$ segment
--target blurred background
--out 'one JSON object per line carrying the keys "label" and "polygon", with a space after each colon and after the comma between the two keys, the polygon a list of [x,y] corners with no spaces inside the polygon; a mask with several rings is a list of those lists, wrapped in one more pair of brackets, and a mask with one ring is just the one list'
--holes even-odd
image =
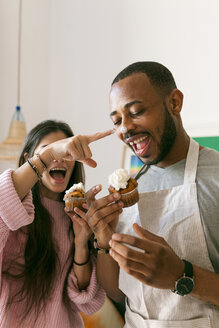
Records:
{"label": "blurred background", "polygon": [[[88,134],[113,127],[109,117],[108,97],[111,83],[117,73],[126,66],[136,61],[148,60],[157,61],[165,65],[172,71],[178,87],[184,94],[184,104],[182,114],[184,125],[189,134],[194,137],[219,135],[218,87],[219,65],[219,22],[218,18],[219,4],[218,0],[149,0],[22,0],[22,13],[19,12],[19,0],[0,0],[0,143],[7,138],[11,121],[17,105],[21,106],[27,132],[40,121],[49,118],[67,121],[75,133]],[[108,175],[115,169],[121,166],[123,147],[122,143],[114,135],[90,145],[95,159],[98,163],[97,169],[86,168],[88,188],[97,183],[103,183],[103,193],[106,193]],[[18,73],[20,77],[19,105],[18,102]],[[18,59],[20,41],[20,62]]]}

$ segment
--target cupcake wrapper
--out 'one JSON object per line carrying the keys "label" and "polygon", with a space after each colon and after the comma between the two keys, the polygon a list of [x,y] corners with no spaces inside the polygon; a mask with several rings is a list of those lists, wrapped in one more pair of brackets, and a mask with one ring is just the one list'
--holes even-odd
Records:
{"label": "cupcake wrapper", "polygon": [[86,210],[81,206],[86,202],[85,198],[80,198],[74,197],[76,198],[66,199],[65,202],[65,210],[68,212],[74,212],[74,208],[77,207],[81,209],[82,210]]}
{"label": "cupcake wrapper", "polygon": [[123,201],[124,205],[124,207],[128,207],[133,205],[139,201],[139,195],[138,190],[136,187],[135,189],[127,193],[123,194],[121,194],[121,200]]}

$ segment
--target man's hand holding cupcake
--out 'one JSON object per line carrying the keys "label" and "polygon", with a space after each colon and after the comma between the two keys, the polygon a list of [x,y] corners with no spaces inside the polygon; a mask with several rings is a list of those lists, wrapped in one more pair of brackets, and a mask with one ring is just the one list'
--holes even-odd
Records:
{"label": "man's hand holding cupcake", "polygon": [[138,202],[139,198],[139,194],[137,188],[138,184],[136,180],[130,176],[127,170],[122,168],[116,170],[110,175],[108,180],[109,184],[110,185],[108,189],[110,193],[112,193],[119,192],[121,195],[121,199],[124,203],[124,207],[128,207],[133,205]]}
{"label": "man's hand holding cupcake", "polygon": [[101,185],[97,185],[88,191],[85,196],[86,202],[88,209],[87,213],[82,213],[84,212],[77,208],[74,210],[77,214],[85,219],[93,232],[95,236],[95,245],[98,251],[107,253],[107,250],[110,248],[109,243],[119,221],[119,216],[122,212],[123,207],[128,207],[134,205],[139,199],[139,195],[137,187],[138,185],[137,181],[128,174],[127,170],[121,169],[117,169],[110,175],[108,180],[109,184],[109,195],[106,196],[99,199],[95,198],[97,194],[101,191],[102,187]]}
{"label": "man's hand holding cupcake", "polygon": [[113,233],[114,233],[119,219],[119,215],[122,213],[122,209],[124,205],[122,201],[120,200],[121,196],[118,192],[114,193],[99,199],[96,199],[95,196],[101,191],[102,187],[101,185],[97,185],[90,189],[86,194],[86,200],[88,208],[87,214],[78,209],[75,209],[75,212],[82,217],[85,218],[92,231],[93,231],[97,240],[98,248],[105,249],[109,249],[109,242]]}

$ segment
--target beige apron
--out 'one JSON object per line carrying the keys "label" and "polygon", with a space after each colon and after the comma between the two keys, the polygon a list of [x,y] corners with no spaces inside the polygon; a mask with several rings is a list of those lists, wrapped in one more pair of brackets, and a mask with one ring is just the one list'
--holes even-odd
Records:
{"label": "beige apron", "polygon": [[[135,235],[132,225],[135,221],[149,231],[163,237],[176,253],[181,258],[187,259],[194,264],[210,271],[214,271],[211,263],[209,257],[198,206],[197,197],[196,183],[195,183],[199,151],[199,146],[192,138],[191,140],[186,163],[184,178],[184,184],[170,189],[151,192],[142,193],[138,204],[124,210],[120,220],[119,232]],[[127,295],[126,308],[126,328],[142,328],[146,327],[155,328],[200,328],[219,327],[219,311],[218,307],[207,304],[189,295],[183,297],[173,293],[169,290],[164,290],[155,288],[145,285],[126,273],[121,269],[120,271],[119,284],[120,289]]]}

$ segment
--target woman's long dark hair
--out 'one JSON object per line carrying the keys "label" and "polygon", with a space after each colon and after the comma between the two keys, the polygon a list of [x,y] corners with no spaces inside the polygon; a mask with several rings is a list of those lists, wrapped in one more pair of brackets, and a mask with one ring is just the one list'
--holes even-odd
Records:
{"label": "woman's long dark hair", "polygon": [[[37,315],[49,299],[52,291],[58,259],[55,245],[52,236],[52,220],[46,208],[42,205],[38,181],[32,189],[33,199],[35,210],[35,217],[33,223],[26,227],[28,236],[24,254],[25,262],[20,274],[12,278],[15,279],[22,279],[22,287],[16,296],[20,301],[25,300],[26,302],[26,310],[24,315],[26,315],[34,308]],[[28,154],[28,157],[32,157],[36,148],[44,137],[51,133],[61,131],[68,137],[74,136],[70,126],[61,121],[47,120],[40,123],[31,130],[25,139],[22,151],[19,160],[19,166],[25,163],[25,154]],[[67,189],[75,183],[85,182],[84,168],[81,162],[76,162],[68,184]],[[12,277],[9,271],[5,273]]]}

